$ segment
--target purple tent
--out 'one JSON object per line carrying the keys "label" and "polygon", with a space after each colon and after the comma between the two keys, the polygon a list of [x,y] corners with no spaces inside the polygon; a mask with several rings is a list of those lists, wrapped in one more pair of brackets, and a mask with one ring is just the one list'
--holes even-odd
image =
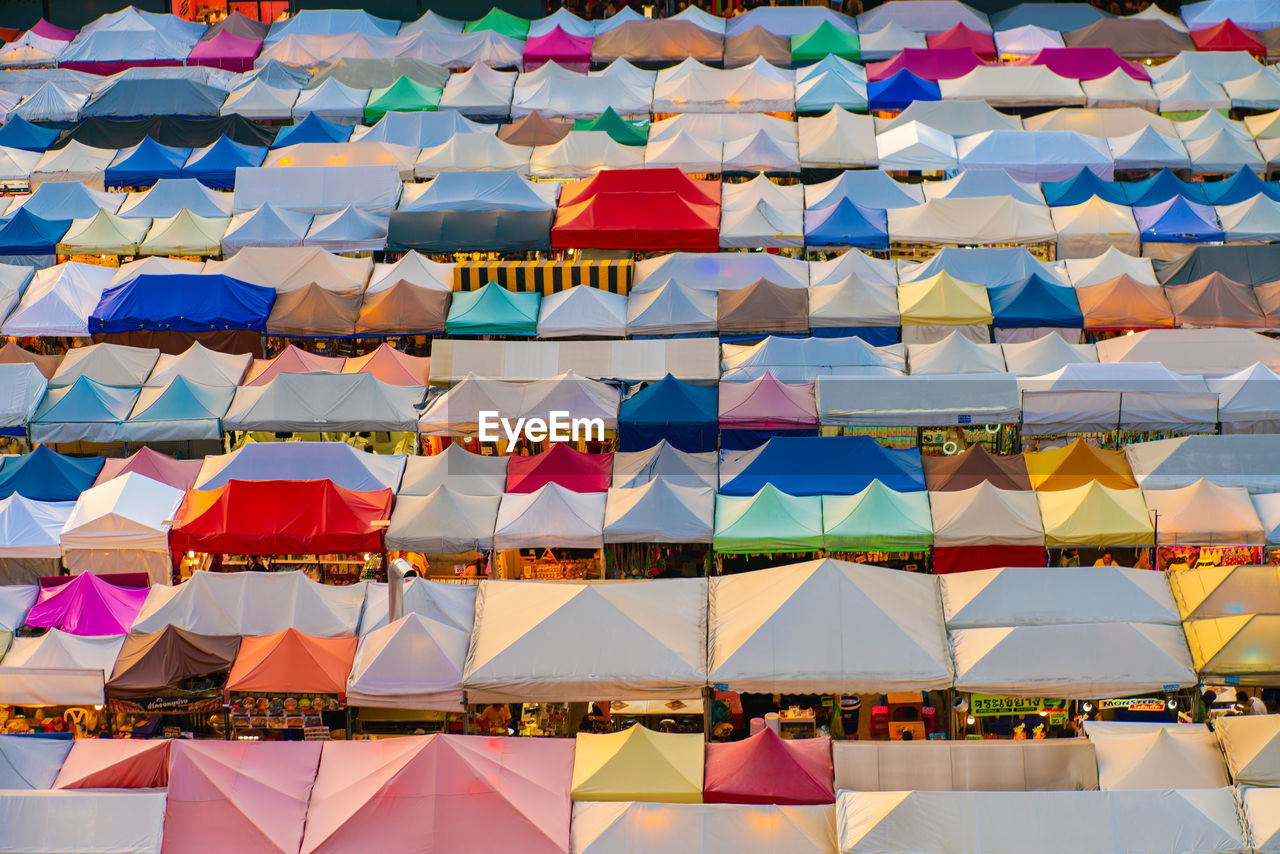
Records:
{"label": "purple tent", "polygon": [[967,74],[975,68],[986,64],[972,49],[959,49],[905,48],[893,59],[867,65],[868,80],[873,81],[883,80],[902,70],[908,70],[917,77],[933,81],[958,78]]}
{"label": "purple tent", "polygon": [[524,54],[524,71],[532,70],[552,60],[562,66],[575,71],[586,72],[590,63],[593,39],[569,34],[557,26],[545,34],[529,38],[525,43]]}
{"label": "purple tent", "polygon": [[1022,65],[1042,65],[1062,77],[1079,80],[1092,80],[1104,77],[1118,69],[1138,81],[1149,81],[1149,75],[1139,64],[1125,60],[1110,47],[1072,47],[1068,48],[1046,48],[1015,63]]}
{"label": "purple tent", "polygon": [[67,580],[57,579],[58,583],[41,587],[36,604],[27,614],[26,626],[37,628],[57,628],[68,633],[83,636],[99,636],[127,634],[147,598],[149,588],[116,585],[92,573],[83,573]]}
{"label": "purple tent", "polygon": [[224,29],[211,38],[197,43],[188,56],[186,64],[215,67],[238,73],[244,72],[252,69],[256,58],[262,47],[262,42],[243,38]]}
{"label": "purple tent", "polygon": [[47,39],[59,41],[73,41],[79,31],[72,29],[66,29],[55,25],[42,18],[27,31],[32,34]]}

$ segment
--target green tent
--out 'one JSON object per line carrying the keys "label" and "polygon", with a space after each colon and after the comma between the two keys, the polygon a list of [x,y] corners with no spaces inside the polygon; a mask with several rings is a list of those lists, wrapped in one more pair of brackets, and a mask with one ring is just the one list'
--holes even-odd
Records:
{"label": "green tent", "polygon": [[624,120],[612,107],[608,107],[605,112],[595,119],[577,119],[574,124],[574,130],[605,131],[615,142],[630,146],[646,146],[649,120],[631,121]]}
{"label": "green tent", "polygon": [[426,86],[406,76],[401,76],[389,86],[372,90],[369,101],[365,108],[365,120],[369,123],[377,122],[386,112],[406,112],[433,111],[437,110],[444,89]]}
{"label": "green tent", "polygon": [[932,546],[933,538],[929,499],[926,492],[898,492],[886,486],[879,480],[873,480],[865,489],[855,495],[843,496],[823,496],[823,525],[825,547],[832,551],[924,551]]}
{"label": "green tent", "polygon": [[817,551],[823,548],[822,521],[823,496],[793,496],[785,494],[770,484],[766,485],[753,496],[736,496],[718,495],[716,503],[713,544],[716,551],[727,553],[760,553]]}
{"label": "green tent", "polygon": [[850,61],[860,61],[860,40],[858,34],[837,28],[828,21],[824,21],[810,33],[791,36],[791,56],[793,64],[816,62],[829,55],[833,54]]}
{"label": "green tent", "polygon": [[494,282],[489,282],[478,290],[454,294],[446,322],[446,333],[464,335],[489,335],[534,336],[536,332],[541,296],[539,292],[511,292]]}
{"label": "green tent", "polygon": [[503,36],[523,41],[527,39],[530,26],[530,21],[494,7],[481,19],[467,22],[463,32],[474,32],[486,30],[492,30]]}

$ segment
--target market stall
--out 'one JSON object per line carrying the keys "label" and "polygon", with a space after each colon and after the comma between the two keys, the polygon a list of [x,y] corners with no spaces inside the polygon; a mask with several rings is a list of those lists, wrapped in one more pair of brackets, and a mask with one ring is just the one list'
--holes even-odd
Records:
{"label": "market stall", "polygon": [[269,635],[243,637],[224,689],[225,701],[230,705],[231,727],[239,735],[256,735],[260,738],[284,732],[287,737],[326,740],[334,730],[347,730],[339,712],[345,705],[347,683],[358,644],[356,637],[323,638],[304,634],[292,628]]}

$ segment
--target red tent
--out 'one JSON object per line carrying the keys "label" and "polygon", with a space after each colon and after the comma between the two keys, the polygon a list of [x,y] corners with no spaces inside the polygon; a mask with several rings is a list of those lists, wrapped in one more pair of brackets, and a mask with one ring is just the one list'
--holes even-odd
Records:
{"label": "red tent", "polygon": [[53,789],[90,788],[147,788],[167,786],[170,749],[170,740],[122,739],[99,739],[86,738],[75,740],[53,785]]}
{"label": "red tent", "polygon": [[835,799],[830,739],[825,737],[808,739],[786,740],[767,728],[743,741],[707,744],[705,750],[704,793],[704,803],[779,804],[831,804]]}
{"label": "red tent", "polygon": [[720,182],[693,179],[676,169],[604,170],[588,180],[564,185],[551,235],[553,248],[591,248],[660,251],[678,250],[717,251],[719,247]]}
{"label": "red tent", "polygon": [[592,454],[582,453],[562,442],[552,443],[548,450],[534,456],[513,456],[509,457],[506,491],[512,493],[532,493],[548,483],[554,482],[568,490],[581,493],[596,492],[606,492],[610,488],[613,459],[613,453]]}
{"label": "red tent", "polygon": [[985,64],[975,52],[968,48],[954,49],[908,48],[902,50],[893,59],[867,64],[868,80],[875,81],[886,79],[901,70],[908,70],[918,77],[929,80],[953,79],[964,76],[975,68]]}
{"label": "red tent", "polygon": [[935,547],[933,557],[933,572],[937,574],[1014,566],[1021,567],[1038,567],[1045,566],[1046,553],[1043,547],[1024,545],[985,545],[981,546],[959,546]]}
{"label": "red tent", "polygon": [[980,59],[992,61],[996,58],[996,50],[991,33],[972,30],[962,23],[958,23],[950,29],[944,32],[927,35],[926,42],[929,49],[963,49],[972,50]]}
{"label": "red tent", "polygon": [[1240,27],[1228,18],[1213,26],[1191,32],[1191,37],[1198,51],[1246,51],[1262,60],[1266,59],[1267,49],[1254,32]]}
{"label": "red tent", "polygon": [[179,508],[176,522],[170,532],[170,548],[176,556],[188,550],[216,553],[256,555],[306,554],[348,554],[366,551],[384,551],[383,538],[392,505],[391,489],[363,492],[345,489],[328,480],[287,481],[283,480],[245,481],[234,479],[216,490],[190,490]]}

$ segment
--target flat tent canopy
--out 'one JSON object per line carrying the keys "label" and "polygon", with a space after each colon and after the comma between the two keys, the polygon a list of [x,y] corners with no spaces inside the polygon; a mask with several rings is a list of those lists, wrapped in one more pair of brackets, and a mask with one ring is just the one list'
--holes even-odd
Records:
{"label": "flat tent canopy", "polygon": [[110,851],[125,854],[160,854],[167,798],[165,790],[148,789],[139,791],[94,790],[76,791],[7,791],[0,801],[0,823],[6,828],[6,846],[15,851]]}
{"label": "flat tent canopy", "polygon": [[[574,805],[573,820],[575,851],[581,854],[619,854],[631,850],[638,838],[657,846],[656,850],[680,850],[693,854],[719,854],[748,851],[761,844],[773,845],[792,854],[831,854],[837,849],[834,809],[828,805],[814,805],[649,803],[637,800],[629,802],[580,802]],[[768,842],[761,842],[766,833]]]}
{"label": "flat tent canopy", "polygon": [[791,495],[827,495],[856,494],[876,480],[897,491],[923,490],[924,481],[919,454],[913,450],[888,449],[865,437],[774,437],[757,450],[748,452],[731,463],[724,461],[721,466],[721,492],[726,495],[752,496],[768,483]]}
{"label": "flat tent canopy", "polygon": [[25,735],[0,735],[0,786],[9,791],[51,788],[72,745],[71,740],[38,738]]}
{"label": "flat tent canopy", "polygon": [[231,480],[289,480],[326,479],[345,489],[358,491],[397,490],[405,468],[405,457],[401,455],[377,455],[361,453],[345,443],[329,442],[293,442],[289,443],[250,443],[228,454],[206,456],[196,487],[207,490],[219,488]]}
{"label": "flat tent canopy", "polygon": [[17,637],[0,665],[0,702],[15,705],[88,705],[104,703],[103,684],[118,655],[125,636],[81,637],[53,628],[40,637]]}

